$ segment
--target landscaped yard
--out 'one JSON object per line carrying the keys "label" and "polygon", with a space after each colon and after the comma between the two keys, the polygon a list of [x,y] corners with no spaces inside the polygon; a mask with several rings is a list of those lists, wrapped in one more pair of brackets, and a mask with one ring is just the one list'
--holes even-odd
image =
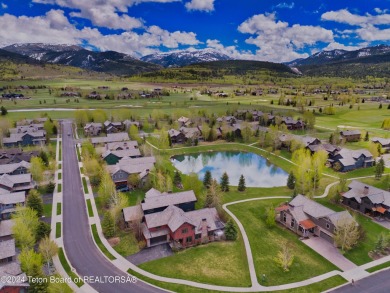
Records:
{"label": "landscaped yard", "polygon": [[[234,213],[243,225],[249,239],[259,282],[261,282],[263,273],[266,275],[267,285],[276,285],[290,283],[304,280],[337,269],[336,267],[321,256],[310,249],[300,241],[296,234],[277,225],[271,229],[266,226],[265,221],[265,208],[271,205],[274,207],[289,199],[276,199],[274,200],[262,200],[236,204],[228,207],[229,210]],[[281,248],[282,241],[288,241],[290,248],[294,251],[295,258],[289,272],[283,272],[281,268],[276,265],[274,259]]]}
{"label": "landscaped yard", "polygon": [[119,239],[120,237],[120,241],[116,246],[112,247],[120,254],[125,257],[133,254],[139,252],[139,248],[138,243],[132,232],[119,231],[118,234]]}
{"label": "landscaped yard", "polygon": [[44,208],[43,215],[46,217],[51,217],[52,211],[52,204],[44,204],[43,206]]}
{"label": "landscaped yard", "polygon": [[184,250],[180,252],[176,253],[172,256],[142,264],[139,267],[145,270],[158,275],[168,277],[190,280],[203,283],[226,286],[240,286],[245,287],[250,286],[250,280],[246,256],[243,243],[241,238],[234,242],[216,242],[198,246]]}
{"label": "landscaped yard", "polygon": [[[373,261],[368,254],[373,249],[378,236],[382,233],[388,234],[389,230],[372,221],[372,220],[358,213],[354,212],[350,210],[350,211],[355,217],[359,224],[362,226],[365,233],[364,239],[360,240],[358,245],[348,252],[345,253],[344,256],[356,264],[361,265]],[[335,204],[331,203],[326,199],[319,199],[318,201],[322,204],[336,211],[340,211],[344,210],[344,208]]]}

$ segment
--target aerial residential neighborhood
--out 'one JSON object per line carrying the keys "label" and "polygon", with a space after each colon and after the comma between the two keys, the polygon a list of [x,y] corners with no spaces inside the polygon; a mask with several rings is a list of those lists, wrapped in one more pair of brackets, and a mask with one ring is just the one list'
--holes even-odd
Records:
{"label": "aerial residential neighborhood", "polygon": [[388,1],[307,1],[159,0],[115,1],[22,0],[0,2],[0,293],[158,293],[162,292],[195,293],[231,292],[244,293],[274,292],[289,293],[388,293],[390,289],[390,15]]}

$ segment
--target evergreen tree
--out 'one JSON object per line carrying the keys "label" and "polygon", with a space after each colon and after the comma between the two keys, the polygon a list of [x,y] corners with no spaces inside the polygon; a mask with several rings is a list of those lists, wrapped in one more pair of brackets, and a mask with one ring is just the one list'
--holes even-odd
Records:
{"label": "evergreen tree", "polygon": [[376,165],[375,172],[375,177],[376,179],[380,179],[382,177],[384,170],[384,166],[385,164],[383,159],[382,156]]}
{"label": "evergreen tree", "polygon": [[1,115],[3,116],[7,115],[8,111],[7,110],[4,106],[1,106],[0,111],[1,109]]}
{"label": "evergreen tree", "polygon": [[379,109],[382,109],[382,103],[379,104]]}
{"label": "evergreen tree", "polygon": [[51,226],[48,224],[44,222],[40,221],[38,226],[36,234],[36,238],[37,242],[46,237],[49,237],[51,230]]}
{"label": "evergreen tree", "polygon": [[49,159],[47,153],[43,151],[41,151],[38,156],[41,158],[45,166],[48,167],[49,163]]}
{"label": "evergreen tree", "polygon": [[172,147],[172,141],[170,136],[168,133],[168,142],[170,147]]}
{"label": "evergreen tree", "polygon": [[104,215],[102,221],[101,226],[102,224],[102,230],[105,237],[109,238],[114,236],[115,226],[114,220],[111,213],[107,211]]}
{"label": "evergreen tree", "polygon": [[209,188],[212,180],[212,176],[210,171],[208,169],[205,173],[203,181],[203,185],[207,188]]}
{"label": "evergreen tree", "polygon": [[36,211],[38,217],[42,217],[43,213],[43,202],[41,197],[37,190],[33,189],[32,190],[31,189],[27,198],[26,205],[26,206]]}
{"label": "evergreen tree", "polygon": [[287,182],[287,186],[288,188],[293,190],[295,187],[295,182],[296,180],[293,172],[292,170],[289,174]]}
{"label": "evergreen tree", "polygon": [[266,224],[269,228],[273,228],[271,227],[275,226],[275,210],[273,206],[268,206],[266,210]]}
{"label": "evergreen tree", "polygon": [[226,192],[230,191],[229,190],[229,178],[227,173],[225,172],[224,172],[221,178],[220,183],[221,191]]}
{"label": "evergreen tree", "polygon": [[181,185],[182,181],[180,173],[177,171],[176,171],[174,176],[173,183],[177,186]]}
{"label": "evergreen tree", "polygon": [[237,234],[238,234],[236,225],[234,223],[230,218],[226,224],[225,229],[225,234],[226,240],[230,240],[233,241],[237,239]]}
{"label": "evergreen tree", "polygon": [[242,192],[245,191],[246,187],[245,179],[243,175],[241,175],[239,179],[238,190],[238,191]]}
{"label": "evergreen tree", "polygon": [[369,141],[369,132],[367,131],[365,135],[364,141]]}

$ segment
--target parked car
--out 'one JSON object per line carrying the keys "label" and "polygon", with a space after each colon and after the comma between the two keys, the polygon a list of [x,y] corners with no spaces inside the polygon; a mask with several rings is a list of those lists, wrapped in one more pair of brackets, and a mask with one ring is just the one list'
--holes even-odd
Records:
{"label": "parked car", "polygon": [[122,192],[126,192],[130,191],[130,188],[126,185],[120,185],[122,186],[118,186],[117,185],[116,190]]}

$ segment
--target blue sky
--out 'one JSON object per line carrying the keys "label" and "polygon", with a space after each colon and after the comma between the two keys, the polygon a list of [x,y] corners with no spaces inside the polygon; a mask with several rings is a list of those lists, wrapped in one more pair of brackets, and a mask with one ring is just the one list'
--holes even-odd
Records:
{"label": "blue sky", "polygon": [[306,0],[280,1],[242,0],[117,0],[110,1],[92,0],[0,0],[0,47],[16,43],[34,42],[79,44],[95,50],[113,50],[139,57],[152,53],[182,50],[215,49],[237,59],[248,59],[281,62],[306,57],[321,50],[339,49],[352,50],[376,44],[390,44],[390,0],[374,0],[366,1],[346,0],[342,1]]}

